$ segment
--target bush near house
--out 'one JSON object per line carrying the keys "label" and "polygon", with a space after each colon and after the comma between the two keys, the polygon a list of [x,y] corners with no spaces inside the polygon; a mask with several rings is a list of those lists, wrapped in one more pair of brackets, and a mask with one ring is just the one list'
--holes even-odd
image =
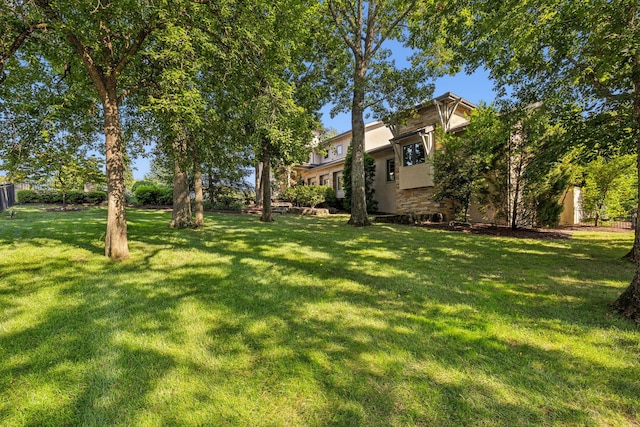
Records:
{"label": "bush near house", "polygon": [[230,194],[232,195],[225,195],[218,198],[215,203],[210,204],[212,209],[218,210],[241,211],[245,204],[243,200],[238,198],[236,195]]}
{"label": "bush near house", "polygon": [[290,187],[281,195],[281,199],[288,201],[297,206],[309,206],[313,208],[323,203],[332,204],[337,200],[335,191],[333,188],[324,186],[309,186],[299,185],[301,186]]}
{"label": "bush near house", "polygon": [[[19,204],[32,203],[57,204],[61,204],[63,199],[62,192],[56,191],[19,190],[17,193],[17,200]],[[96,191],[84,192],[77,190],[66,192],[66,202],[73,204],[98,204],[106,201],[107,197],[106,192],[102,191]]]}
{"label": "bush near house", "polygon": [[155,185],[143,185],[135,188],[134,194],[139,204],[144,205],[151,205],[155,206],[168,205],[172,205],[173,201],[173,189],[170,187]]}

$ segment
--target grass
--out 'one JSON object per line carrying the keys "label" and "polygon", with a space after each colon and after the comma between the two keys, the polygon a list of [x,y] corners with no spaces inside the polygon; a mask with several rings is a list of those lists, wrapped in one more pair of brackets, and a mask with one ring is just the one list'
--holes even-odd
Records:
{"label": "grass", "polygon": [[279,216],[273,224],[260,224],[256,216],[209,214],[202,230],[169,230],[170,211],[128,210],[131,258],[123,263],[111,263],[102,255],[106,211],[99,207],[80,212],[42,212],[36,207],[17,207],[15,218],[0,217],[0,426],[108,425],[369,426],[516,426],[520,425],[629,426],[640,425],[640,328],[609,313],[607,304],[616,298],[632,279],[633,266],[620,259],[632,245],[631,233],[577,233],[569,240],[522,240],[453,233],[387,224],[358,229],[345,225],[347,217],[316,218]]}

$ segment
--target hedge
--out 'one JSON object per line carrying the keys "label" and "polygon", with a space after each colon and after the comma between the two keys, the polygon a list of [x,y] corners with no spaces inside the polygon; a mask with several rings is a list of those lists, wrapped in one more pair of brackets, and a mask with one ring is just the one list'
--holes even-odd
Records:
{"label": "hedge", "polygon": [[136,188],[134,194],[139,204],[144,205],[152,205],[156,206],[163,205],[172,205],[173,201],[173,189],[169,187],[165,187],[156,185],[144,185]]}
{"label": "hedge", "polygon": [[[20,190],[17,193],[17,201],[22,204],[27,203],[61,204],[63,199],[62,192],[56,191],[46,191]],[[103,191],[95,191],[85,192],[73,190],[66,193],[66,202],[72,204],[98,204],[106,201],[106,193]]]}

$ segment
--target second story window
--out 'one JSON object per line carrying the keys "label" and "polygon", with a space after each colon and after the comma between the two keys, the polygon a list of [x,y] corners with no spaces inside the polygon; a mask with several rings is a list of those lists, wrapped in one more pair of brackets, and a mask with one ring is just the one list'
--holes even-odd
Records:
{"label": "second story window", "polygon": [[342,145],[337,145],[336,148],[336,153],[338,156],[342,155]]}
{"label": "second story window", "polygon": [[410,166],[423,163],[425,162],[425,150],[424,146],[422,142],[417,142],[412,144],[406,145],[402,147],[403,151],[403,166]]}

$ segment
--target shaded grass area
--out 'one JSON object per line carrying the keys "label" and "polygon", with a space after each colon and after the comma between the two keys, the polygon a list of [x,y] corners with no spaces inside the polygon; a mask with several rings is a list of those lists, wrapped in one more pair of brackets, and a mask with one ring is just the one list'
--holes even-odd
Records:
{"label": "shaded grass area", "polygon": [[0,425],[265,425],[356,426],[603,425],[624,426],[640,424],[640,331],[638,326],[610,314],[606,306],[629,284],[634,266],[620,259],[632,245],[632,234],[576,233],[570,240],[522,240],[455,233],[402,226],[382,225],[358,229],[345,225],[347,217],[315,218],[284,216],[264,225],[255,216],[209,214],[202,230],[173,230],[166,227],[171,212],[128,210],[131,260],[115,264],[102,257],[106,210],[98,208],[80,212],[40,212],[35,208],[18,208],[15,219],[0,218]]}

